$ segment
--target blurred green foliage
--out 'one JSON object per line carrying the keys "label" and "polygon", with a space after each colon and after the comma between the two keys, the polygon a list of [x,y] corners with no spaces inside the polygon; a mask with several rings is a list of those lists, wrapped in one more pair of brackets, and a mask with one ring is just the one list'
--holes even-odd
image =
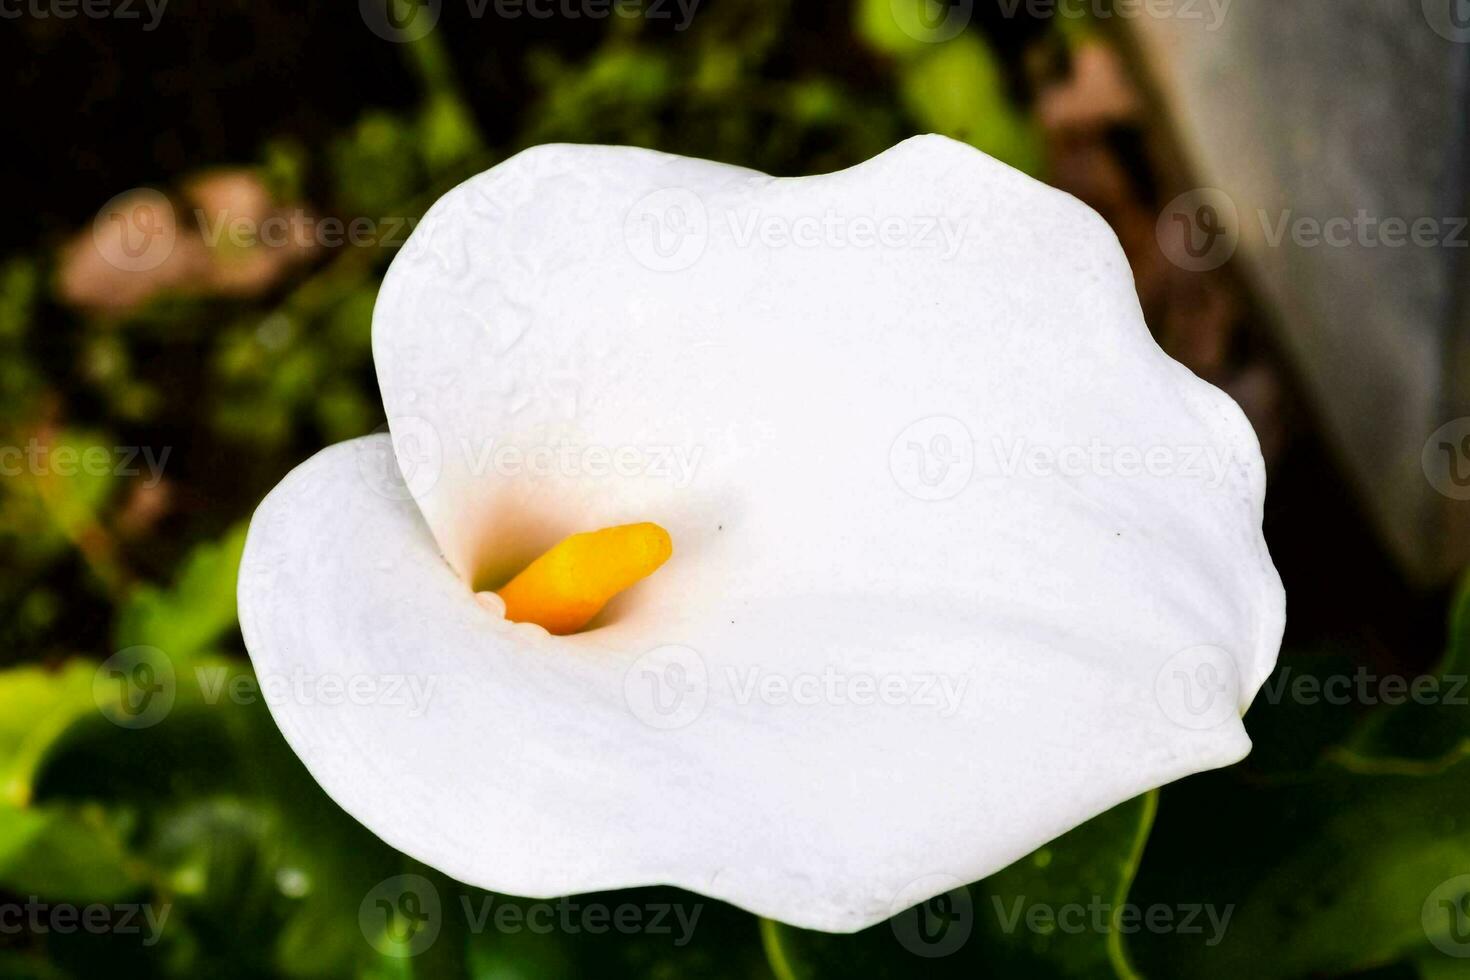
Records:
{"label": "blurred green foliage", "polygon": [[[410,45],[381,44],[378,55],[406,70],[418,88],[404,104],[363,107],[356,120],[314,142],[262,132],[257,159],[218,162],[249,168],[279,202],[312,201],[323,214],[372,217],[379,240],[321,250],[281,279],[242,295],[167,288],[133,309],[78,311],[57,299],[58,253],[43,247],[0,262],[0,445],[44,447],[52,463],[23,463],[0,479],[0,587],[6,667],[0,674],[0,901],[80,905],[140,903],[165,919],[158,928],[0,932],[0,976],[431,976],[532,977],[575,975],[793,977],[941,974],[1301,976],[1396,965],[1399,975],[1448,976],[1456,964],[1430,942],[1451,921],[1422,911],[1441,883],[1470,869],[1470,712],[1452,704],[1385,706],[1360,719],[1281,701],[1254,711],[1258,761],[1193,779],[1115,808],[986,880],[854,937],[806,933],[665,888],[582,899],[700,906],[700,925],[687,945],[652,936],[470,929],[473,909],[532,905],[453,883],[382,844],[323,795],[282,739],[260,699],[229,694],[252,689],[235,620],[234,589],[245,523],[255,503],[292,465],[321,446],[370,431],[382,421],[371,367],[370,320],[378,280],[407,227],[446,188],[528,144],[557,140],[640,144],[787,173],[832,170],[864,159],[916,131],[946,132],[1036,174],[1045,167],[1040,135],[988,39],[974,28],[940,39],[918,3],[863,0],[841,10],[840,31],[825,39],[850,71],[809,71],[789,48],[792,4],[737,0],[708,5],[688,32],[654,32],[646,22],[613,18],[589,45],[534,44],[518,53],[536,92],[512,136],[484,134],[475,91],[460,80],[443,28]],[[365,926],[359,910],[378,883],[402,873],[422,876],[445,906],[439,939],[412,959]],[[1218,946],[1187,932],[1124,931],[1114,914],[1123,903],[1214,903],[1234,915]],[[993,910],[1104,901],[1110,926],[1086,931],[1006,929]],[[1470,669],[1470,590],[1456,603],[1444,676]],[[919,958],[911,931],[921,927],[956,940],[947,957]],[[55,453],[101,448],[110,465],[64,474]],[[162,474],[121,458],[147,447]]]}

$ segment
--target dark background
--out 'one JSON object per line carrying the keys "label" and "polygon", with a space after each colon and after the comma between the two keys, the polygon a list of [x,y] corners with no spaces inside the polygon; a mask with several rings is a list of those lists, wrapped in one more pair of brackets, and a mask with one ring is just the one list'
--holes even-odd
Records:
{"label": "dark background", "polygon": [[[378,37],[353,5],[171,0],[151,30],[151,14],[59,17],[55,3],[2,8],[0,58],[8,76],[2,185],[15,191],[0,225],[0,433],[4,445],[168,451],[160,480],[132,473],[66,474],[44,464],[0,477],[0,780],[0,903],[168,905],[171,915],[156,945],[120,930],[0,929],[0,976],[218,974],[547,976],[562,973],[796,975],[1024,970],[1045,975],[1451,975],[1462,961],[1443,952],[1424,909],[1439,886],[1470,870],[1470,773],[1460,771],[1470,709],[1450,702],[1395,707],[1357,692],[1340,705],[1295,695],[1259,699],[1247,720],[1257,748],[1246,764],[1167,787],[1061,839],[1038,881],[1018,869],[970,887],[966,939],[941,957],[919,957],[886,925],[855,938],[808,936],[682,892],[647,890],[592,901],[703,904],[696,941],[677,948],[666,937],[469,929],[458,897],[484,897],[394,853],[338,811],[305,775],[258,704],[208,703],[184,688],[196,664],[249,675],[232,607],[240,533],[255,504],[291,467],[322,447],[382,424],[368,343],[373,295],[395,244],[208,245],[191,214],[365,218],[379,231],[411,224],[440,192],[526,146],[549,141],[632,143],[793,176],[848,167],[919,131],[952,134],[1079,196],[1111,221],[1131,259],[1149,324],[1166,351],[1240,400],[1260,436],[1271,474],[1265,531],[1290,601],[1281,677],[1463,675],[1462,633],[1446,629],[1451,589],[1407,582],[1376,543],[1276,340],[1281,329],[1230,267],[1202,274],[1175,267],[1154,230],[1161,206],[1192,185],[1113,24],[1082,17],[1007,15],[1003,4],[978,2],[962,33],[938,42],[905,34],[892,3],[701,0],[686,27],[672,4],[667,17],[473,16],[464,0],[445,0],[437,28],[411,44]],[[990,898],[1025,893],[1054,904],[1100,893],[1141,905],[1211,903],[1236,910],[1217,947],[1179,931],[998,932]],[[100,259],[92,223],[115,195],[152,187],[173,203],[182,247],[158,271],[122,271]],[[384,956],[358,914],[365,894],[403,872],[424,876],[444,899],[443,931],[420,956]],[[121,723],[94,682],[99,663],[141,645],[164,652],[180,690],[160,724]]]}

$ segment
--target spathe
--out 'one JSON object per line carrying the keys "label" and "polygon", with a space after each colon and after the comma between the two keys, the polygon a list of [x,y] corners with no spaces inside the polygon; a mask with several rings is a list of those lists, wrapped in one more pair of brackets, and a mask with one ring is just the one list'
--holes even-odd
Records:
{"label": "spathe", "polygon": [[[1116,803],[1185,774],[1232,763],[1250,749],[1240,717],[1275,662],[1285,601],[1260,533],[1265,473],[1250,426],[1228,398],[1161,354],[1144,327],[1126,263],[1106,224],[1078,202],[951,140],[923,136],[839,174],[788,180],[627,147],[551,146],[531,149],[454,189],[431,209],[387,274],[374,315],[374,354],[392,433],[325,449],[281,483],[253,519],[239,586],[242,628],[258,673],[434,678],[432,702],[416,716],[384,698],[332,705],[300,698],[271,705],[285,736],[332,798],[391,844],[461,881],[531,898],[660,882],[680,886],[798,926],[838,931],[861,929],[922,898],[913,883],[976,880]],[[561,638],[508,622],[475,590],[496,584],[566,533],[650,519],[672,532],[674,558],[583,633]]]}

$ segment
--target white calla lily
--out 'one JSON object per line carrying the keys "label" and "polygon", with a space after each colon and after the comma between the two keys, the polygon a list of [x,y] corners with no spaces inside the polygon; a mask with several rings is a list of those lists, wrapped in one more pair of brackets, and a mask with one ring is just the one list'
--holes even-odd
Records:
{"label": "white calla lily", "polygon": [[[1285,598],[1260,532],[1265,472],[1251,427],[1230,399],[1163,354],[1146,330],[1123,254],[1107,225],[1083,205],[957,142],[921,136],[841,173],[790,179],[633,148],[559,145],[530,149],[451,191],[430,210],[386,275],[374,314],[374,354],[391,432],[328,448],[297,468],[262,504],[251,525],[238,591],[242,631],[259,674],[340,678],[345,696],[277,698],[271,707],[285,736],[326,792],[392,846],[465,882],[529,898],[664,882],[801,927],[854,931],[955,884],[983,877],[1111,806],[1173,779],[1240,760],[1250,747],[1240,718],[1276,660]],[[506,620],[492,589],[568,534],[645,520],[669,530],[674,555],[656,574],[613,601],[588,629],[562,637]],[[392,677],[418,698],[384,696]]]}

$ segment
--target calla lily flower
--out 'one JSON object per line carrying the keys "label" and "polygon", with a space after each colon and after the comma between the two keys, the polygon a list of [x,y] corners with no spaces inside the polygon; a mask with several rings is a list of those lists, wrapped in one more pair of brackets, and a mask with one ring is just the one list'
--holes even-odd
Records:
{"label": "calla lily flower", "polygon": [[[282,733],[327,794],[389,844],[467,884],[532,898],[651,884],[676,885],[799,927],[850,932],[1002,867],[1112,806],[1174,779],[1239,761],[1251,747],[1241,719],[1274,664],[1284,624],[1284,593],[1261,534],[1265,470],[1251,426],[1229,398],[1162,353],[1146,329],[1124,256],[1108,225],[1082,204],[966,146],[929,135],[838,173],[791,179],[628,147],[549,145],[527,150],[452,190],[432,207],[388,270],[373,315],[373,352],[390,432],[326,448],[296,469],[263,501],[251,524],[238,590],[242,632],[259,675],[337,679],[335,698],[300,693],[270,705]],[[431,697],[394,699],[391,678]]]}

